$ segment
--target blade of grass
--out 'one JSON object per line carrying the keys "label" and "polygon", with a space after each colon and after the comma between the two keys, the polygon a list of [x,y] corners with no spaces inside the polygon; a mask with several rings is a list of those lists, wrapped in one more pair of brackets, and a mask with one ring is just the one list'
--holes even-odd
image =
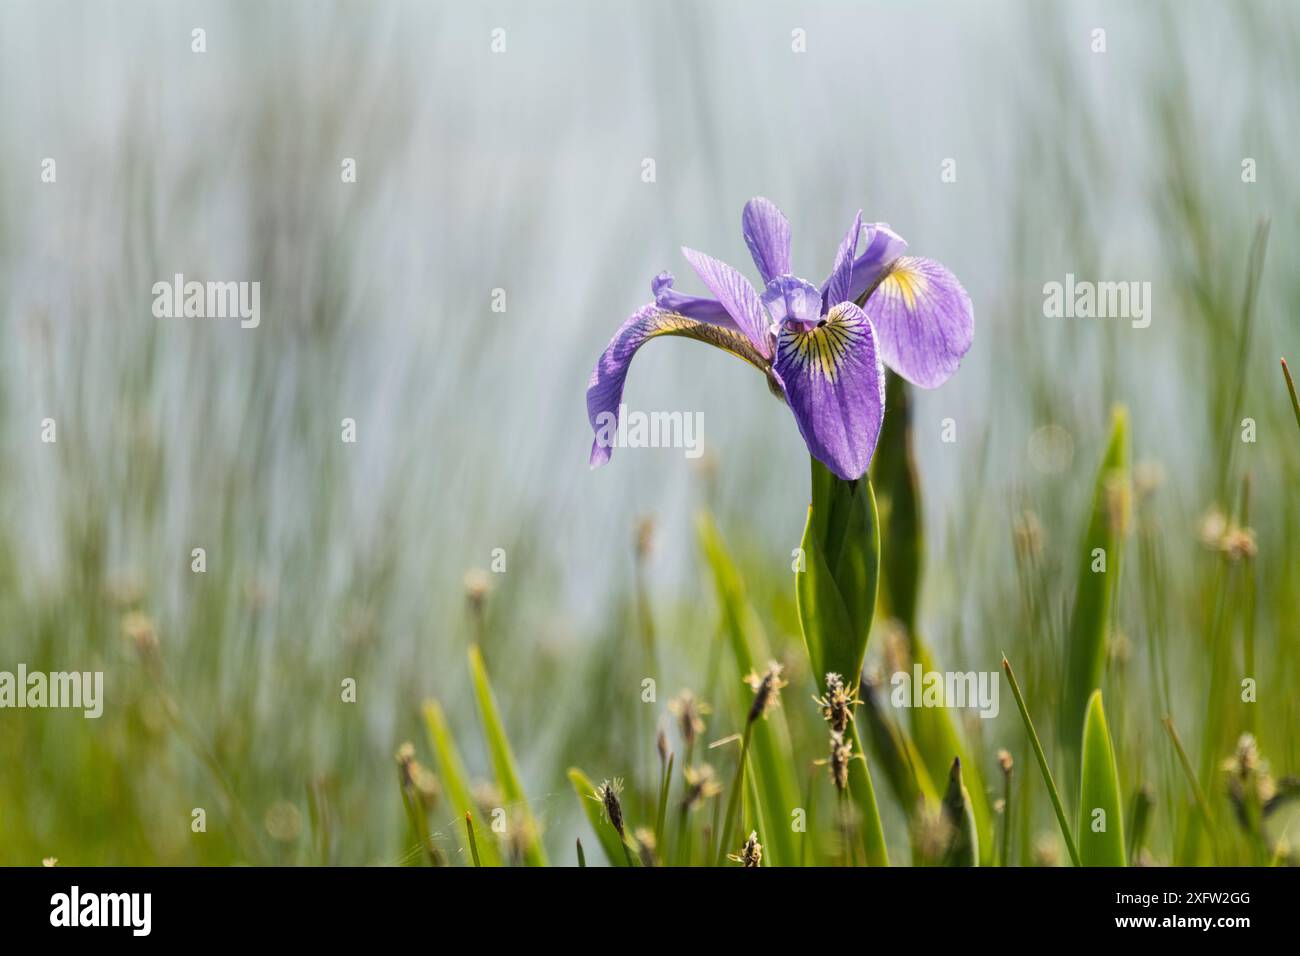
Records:
{"label": "blade of grass", "polygon": [[[698,540],[712,572],[726,632],[740,678],[757,670],[768,651],[766,638],[761,624],[746,594],[742,577],[711,515],[704,511],[697,516],[696,524]],[[796,805],[798,786],[785,712],[777,709],[754,727],[751,742],[755,776],[764,815],[773,822],[789,813]],[[765,863],[776,866],[790,865],[797,855],[793,835],[788,826],[776,826],[766,836]]]}
{"label": "blade of grass", "polygon": [[944,865],[962,867],[979,866],[979,853],[978,838],[970,796],[962,780],[962,769],[959,757],[954,759],[951,767],[948,786],[942,802],[942,814],[951,830],[952,836],[944,857]]}
{"label": "blade of grass", "polygon": [[1214,833],[1213,819],[1206,799],[1175,726],[1171,715],[1166,715],[1163,720],[1164,725],[1176,751],[1180,765],[1190,785],[1199,814],[1207,830],[1210,834]]}
{"label": "blade of grass", "polygon": [[665,848],[664,838],[665,824],[668,796],[673,772],[675,758],[675,754],[670,753],[662,773],[655,827],[656,847]]}
{"label": "blade of grass", "polygon": [[1111,739],[1105,718],[1100,691],[1095,691],[1090,697],[1082,744],[1081,785],[1078,813],[1078,843],[1083,866],[1125,866],[1127,862],[1124,842],[1122,806],[1116,763]]}
{"label": "blade of grass", "polygon": [[1126,410],[1118,406],[1113,412],[1109,442],[1095,480],[1090,519],[1083,540],[1076,579],[1075,599],[1067,640],[1067,662],[1059,725],[1059,738],[1065,752],[1074,758],[1079,752],[1085,715],[1092,692],[1100,688],[1104,669],[1106,639],[1120,572],[1121,547],[1129,502],[1128,473],[1128,422]]}
{"label": "blade of grass", "polygon": [[1280,361],[1291,402],[1298,426],[1300,426],[1300,399],[1297,398],[1297,394],[1294,382],[1285,358],[1281,358]]}
{"label": "blade of grass", "polygon": [[755,722],[751,721],[746,724],[736,769],[728,795],[726,812],[721,830],[717,833],[717,850],[714,855],[716,866],[722,866],[726,858],[728,842],[734,837],[741,796],[745,785],[745,773],[752,730]]}
{"label": "blade of grass", "polygon": [[546,866],[547,862],[538,827],[529,807],[520,779],[515,759],[503,725],[481,653],[477,645],[471,645],[468,651],[472,680],[490,756],[502,796],[522,817],[521,825],[527,828],[523,860],[530,866]]}
{"label": "blade of grass", "polygon": [[1052,776],[1040,741],[1008,659],[1003,655],[1002,666],[1009,682],[1040,770],[1052,801],[1054,810],[1071,859],[1075,866],[1081,866],[1079,853],[1057,788]]}
{"label": "blade of grass", "polygon": [[[458,816],[468,816],[475,807],[468,775],[454,740],[446,723],[442,709],[436,700],[428,699],[424,704],[422,710],[439,781],[442,785],[445,796]],[[494,839],[490,835],[483,843],[480,849],[480,857],[483,866],[500,866],[501,862]]]}
{"label": "blade of grass", "polygon": [[473,862],[475,867],[482,867],[475,836],[472,815],[468,810],[465,815],[466,829]]}
{"label": "blade of grass", "polygon": [[578,865],[581,869],[587,866],[583,847],[580,838],[575,840]]}

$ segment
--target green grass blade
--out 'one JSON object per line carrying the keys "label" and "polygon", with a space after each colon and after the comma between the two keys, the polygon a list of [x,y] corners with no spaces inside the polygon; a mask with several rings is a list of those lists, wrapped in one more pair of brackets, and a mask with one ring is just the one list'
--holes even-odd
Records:
{"label": "green grass blade", "polygon": [[[458,816],[466,816],[476,809],[469,778],[440,706],[436,700],[430,699],[423,704],[423,715],[436,768],[437,775],[447,799]],[[479,848],[479,857],[484,866],[501,866],[494,838],[489,834]]]}
{"label": "green grass blade", "polygon": [[570,768],[567,773],[585,815],[599,842],[609,864],[615,867],[625,867],[629,865],[625,848],[613,826],[603,818],[601,806],[594,798],[596,788],[590,779],[578,768]]}
{"label": "green grass blade", "polygon": [[1078,844],[1083,866],[1124,866],[1128,863],[1125,848],[1122,804],[1115,756],[1103,709],[1101,691],[1095,691],[1090,698],[1083,732],[1080,798],[1078,816]]}
{"label": "green grass blade", "polygon": [[482,865],[475,836],[472,813],[466,811],[465,818],[467,836],[473,862],[475,867],[481,867]]}
{"label": "green grass blade", "polygon": [[727,806],[723,824],[718,833],[718,845],[714,864],[721,867],[725,862],[728,850],[737,834],[737,821],[740,809],[742,795],[744,791],[749,749],[754,723],[749,722],[743,736],[735,773],[727,794]]}
{"label": "green grass blade", "polygon": [[1298,426],[1300,426],[1300,399],[1297,398],[1297,394],[1294,382],[1285,358],[1281,358],[1280,361],[1290,399]]}
{"label": "green grass blade", "polygon": [[[798,855],[794,834],[784,822],[798,804],[798,783],[786,718],[782,709],[774,709],[752,728],[751,760],[764,816],[773,825],[766,837],[764,862],[774,866],[792,865]],[[696,523],[699,542],[713,576],[726,632],[740,677],[761,669],[769,652],[760,621],[746,595],[742,578],[711,515],[701,512]]]}
{"label": "green grass blade", "polygon": [[1058,728],[1060,742],[1067,754],[1078,755],[1085,715],[1092,692],[1100,688],[1104,669],[1106,640],[1110,620],[1112,603],[1120,573],[1122,543],[1128,505],[1128,423],[1126,411],[1121,407],[1113,412],[1109,442],[1096,477],[1089,521],[1084,535],[1076,580],[1075,598],[1067,639],[1065,685]]}
{"label": "green grass blade", "polygon": [[580,838],[575,839],[578,868],[585,868],[587,864],[582,844]]}
{"label": "green grass blade", "polygon": [[1050,796],[1057,819],[1071,859],[1075,866],[1081,866],[1079,852],[1074,838],[1056,785],[1053,779],[1038,735],[1035,729],[1019,686],[1008,660],[1004,655],[1002,662],[1003,670],[1007,677],[1039,767]]}
{"label": "green grass blade", "polygon": [[655,830],[656,846],[662,853],[665,846],[665,824],[668,799],[675,761],[675,754],[669,753],[663,772],[657,808]]}
{"label": "green grass blade", "polygon": [[503,725],[480,650],[476,645],[471,645],[468,652],[472,680],[491,760],[502,795],[510,806],[521,818],[521,824],[512,821],[512,825],[522,825],[528,828],[529,838],[525,841],[524,860],[528,866],[546,866],[547,861],[538,827],[529,807],[520,779],[515,759]]}
{"label": "green grass blade", "polygon": [[979,865],[979,846],[974,814],[969,793],[962,780],[962,767],[959,758],[954,758],[951,766],[948,786],[942,802],[942,815],[951,830],[951,838],[944,857],[944,866],[970,867]]}

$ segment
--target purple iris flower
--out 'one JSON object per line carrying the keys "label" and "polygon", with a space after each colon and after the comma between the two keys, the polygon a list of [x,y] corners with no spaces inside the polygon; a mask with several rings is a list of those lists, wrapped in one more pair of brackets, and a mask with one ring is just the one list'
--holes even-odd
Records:
{"label": "purple iris flower", "polygon": [[616,434],[623,389],[631,359],[643,343],[662,335],[688,336],[731,352],[764,372],[774,393],[787,402],[811,454],[843,480],[856,480],[866,472],[876,445],[884,411],[884,366],[921,388],[937,388],[954,373],[973,341],[974,319],[969,296],[950,271],[933,260],[902,255],[908,244],[884,223],[864,224],[860,211],[838,251],[830,276],[818,287],[790,273],[791,234],[788,220],[770,200],[758,197],[746,204],[742,219],[744,237],[765,287],[761,294],[734,268],[685,246],[682,253],[714,297],[689,296],[674,289],[672,273],[660,273],[651,283],[654,299],[622,324],[593,370],[587,389],[588,416],[596,435],[589,460],[593,468],[609,460]]}

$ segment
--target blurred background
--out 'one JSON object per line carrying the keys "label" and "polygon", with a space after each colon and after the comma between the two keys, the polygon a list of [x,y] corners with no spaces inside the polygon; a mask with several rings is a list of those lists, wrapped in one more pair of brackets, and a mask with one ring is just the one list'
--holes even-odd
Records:
{"label": "blurred background", "polygon": [[[564,768],[654,789],[653,736],[671,696],[687,686],[714,703],[709,741],[737,730],[726,705],[749,693],[718,665],[719,611],[692,522],[707,507],[731,548],[774,653],[791,667],[787,705],[796,743],[815,730],[789,572],[805,519],[809,463],[796,427],[751,367],[682,339],[658,340],[638,356],[625,397],[634,409],[703,412],[705,457],[689,462],[680,449],[620,449],[605,468],[589,472],[584,388],[596,357],[663,268],[699,293],[678,246],[700,248],[754,275],[738,224],[745,200],[766,194],[792,219],[795,272],[819,282],[859,207],[953,270],[975,302],[976,345],[943,389],[912,396],[928,553],[918,623],[947,667],[996,672],[1002,651],[1020,659],[1030,696],[1049,709],[1083,526],[1113,404],[1130,409],[1139,517],[1115,617],[1107,698],[1126,788],[1153,780],[1182,813],[1186,801],[1158,718],[1170,710],[1193,751],[1204,736],[1205,624],[1221,559],[1206,520],[1233,521],[1249,473],[1260,747],[1277,774],[1300,772],[1297,641],[1300,442],[1276,359],[1300,354],[1295,90],[1300,88],[1300,11],[1291,3],[595,3],[7,3],[0,7],[0,362],[0,670],[104,670],[106,711],[98,721],[61,711],[0,711],[0,863],[395,863],[416,861],[393,758],[405,740],[429,763],[420,702],[438,698],[474,779],[492,778],[465,664],[468,644],[480,641],[530,802],[553,862],[572,863],[573,838],[590,832]],[[261,282],[261,323],[154,318],[152,284],[173,277]],[[1151,324],[1043,317],[1043,283],[1077,278],[1151,282]],[[1023,737],[1007,693],[999,718],[966,729],[983,761]],[[427,780],[431,837],[449,862],[464,862],[462,830]],[[1025,826],[1025,862],[1050,862],[1051,819],[1043,799]],[[1165,801],[1152,824],[1152,857],[1173,858],[1175,813]],[[1263,218],[1270,227],[1258,282],[1248,281],[1251,244]],[[890,843],[907,843],[904,814],[885,806]],[[192,808],[207,808],[207,833],[191,832]],[[357,443],[341,442],[341,419],[356,420]],[[1166,678],[1146,648],[1158,631]],[[356,679],[356,704],[339,700],[343,679]],[[207,573],[191,572],[193,548],[206,549]],[[650,618],[658,662],[641,655]],[[1241,442],[1241,418],[1255,419],[1257,441]],[[57,421],[57,442],[41,442],[44,418]]]}

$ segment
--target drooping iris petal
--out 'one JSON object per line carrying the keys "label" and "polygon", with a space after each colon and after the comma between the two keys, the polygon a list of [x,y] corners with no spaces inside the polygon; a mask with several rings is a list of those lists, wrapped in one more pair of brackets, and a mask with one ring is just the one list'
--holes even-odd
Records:
{"label": "drooping iris petal", "polygon": [[853,224],[839,248],[831,274],[827,281],[827,287],[825,308],[846,301],[852,301],[856,297],[851,294],[853,275],[855,271],[855,253],[862,229],[862,214],[859,209]]}
{"label": "drooping iris petal", "polygon": [[620,406],[627,373],[633,357],[639,348],[652,338],[667,335],[684,336],[708,343],[731,353],[765,371],[767,359],[757,352],[747,337],[737,330],[703,322],[661,309],[656,304],[648,304],[629,317],[615,334],[593,370],[587,388],[587,406],[590,424],[595,434],[589,462],[594,469],[610,459],[617,432]]}
{"label": "drooping iris petal", "polygon": [[655,302],[661,309],[703,321],[739,330],[736,324],[722,304],[715,299],[689,295],[676,291],[673,287],[675,279],[671,272],[666,271],[658,274],[652,281],[651,287]]}
{"label": "drooping iris petal", "polygon": [[783,275],[770,281],[761,297],[761,302],[774,326],[779,326],[789,321],[815,325],[821,315],[821,298],[819,289],[806,281],[791,275]]}
{"label": "drooping iris petal", "polygon": [[865,313],[851,302],[841,302],[832,308],[824,323],[807,330],[788,325],[778,335],[774,368],[810,453],[843,480],[855,480],[865,474],[875,449],[884,412],[884,376],[873,328]]}
{"label": "drooping iris petal", "polygon": [[791,233],[788,220],[775,204],[763,197],[755,197],[746,204],[742,217],[742,231],[756,266],[765,284],[769,283],[776,277],[790,273]]}
{"label": "drooping iris petal", "polygon": [[738,326],[758,351],[768,358],[771,354],[771,346],[766,328],[767,324],[758,294],[746,278],[732,267],[701,252],[683,247],[683,254],[701,279],[735,321]]}
{"label": "drooping iris petal", "polygon": [[[840,301],[856,301],[873,287],[887,271],[889,267],[907,249],[907,242],[885,223],[873,223],[864,225],[862,234],[866,245],[863,252],[855,258],[849,288]],[[824,310],[837,303],[829,296],[830,279],[822,285]]]}
{"label": "drooping iris petal", "polygon": [[885,364],[911,383],[924,388],[937,388],[955,372],[972,343],[974,323],[972,304],[965,290],[949,270],[933,260],[915,257],[901,257],[867,300],[866,310],[874,325],[881,355]]}

